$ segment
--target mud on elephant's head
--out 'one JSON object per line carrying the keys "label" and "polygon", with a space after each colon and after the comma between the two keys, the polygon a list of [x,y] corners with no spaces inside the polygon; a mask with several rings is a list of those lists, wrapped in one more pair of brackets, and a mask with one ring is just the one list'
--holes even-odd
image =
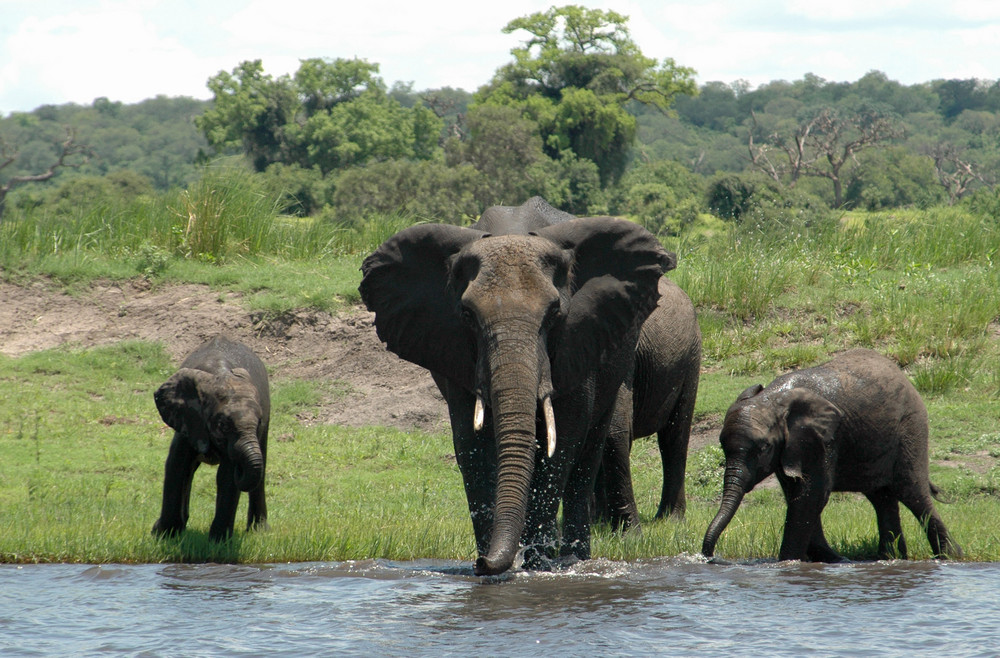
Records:
{"label": "mud on elephant's head", "polygon": [[253,384],[249,372],[241,367],[224,374],[215,374],[192,368],[181,368],[154,392],[154,400],[163,421],[173,429],[190,440],[206,463],[217,463],[221,460],[231,462],[236,472],[236,483],[240,490],[248,491],[258,485],[263,475],[263,461],[258,441],[258,431],[264,415],[257,389]]}

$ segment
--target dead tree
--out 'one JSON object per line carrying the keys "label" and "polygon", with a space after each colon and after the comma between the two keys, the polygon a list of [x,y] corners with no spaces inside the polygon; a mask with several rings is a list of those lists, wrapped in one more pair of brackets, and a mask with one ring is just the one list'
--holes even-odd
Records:
{"label": "dead tree", "polygon": [[[748,143],[752,165],[785,187],[793,188],[801,176],[825,177],[833,183],[834,207],[843,206],[843,190],[842,171],[845,165],[855,160],[858,152],[903,135],[892,116],[872,107],[848,113],[831,108],[825,108],[816,113],[812,118],[799,124],[790,135],[774,131],[764,137],[763,143],[758,144],[754,138],[755,131],[759,133],[756,116],[751,112],[752,123]],[[772,158],[771,153],[781,153],[781,159]]]}
{"label": "dead tree", "polygon": [[940,183],[945,189],[949,197],[949,205],[953,205],[969,191],[971,185],[977,182],[984,184],[989,184],[974,163],[965,159],[963,149],[953,144],[946,142],[942,142],[927,149],[927,153],[933,160],[937,176]]}

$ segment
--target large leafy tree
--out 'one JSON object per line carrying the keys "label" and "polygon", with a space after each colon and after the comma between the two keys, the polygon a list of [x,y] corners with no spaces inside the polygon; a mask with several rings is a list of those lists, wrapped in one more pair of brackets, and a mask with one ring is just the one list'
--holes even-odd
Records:
{"label": "large leafy tree", "polygon": [[530,35],[523,45],[512,50],[514,61],[500,68],[491,82],[476,93],[476,104],[511,105],[536,124],[547,155],[555,160],[571,153],[575,158],[590,160],[596,164],[602,185],[614,184],[624,171],[628,152],[636,139],[636,120],[626,109],[631,102],[639,102],[667,113],[676,95],[696,93],[692,69],[680,67],[669,57],[661,63],[644,55],[632,39],[626,25],[628,18],[616,12],[566,5],[513,20],[504,29],[505,33],[524,31]]}
{"label": "large leafy tree", "polygon": [[442,127],[440,119],[423,104],[405,108],[387,92],[385,84],[378,76],[378,65],[355,59],[312,59],[302,60],[296,75],[274,78],[265,74],[260,61],[243,62],[230,73],[221,72],[208,81],[214,96],[214,106],[198,119],[198,125],[212,146],[219,152],[240,150],[248,156],[256,169],[261,172],[274,163],[295,164],[305,168],[317,168],[325,173],[348,166],[392,159],[428,159],[437,149]]}

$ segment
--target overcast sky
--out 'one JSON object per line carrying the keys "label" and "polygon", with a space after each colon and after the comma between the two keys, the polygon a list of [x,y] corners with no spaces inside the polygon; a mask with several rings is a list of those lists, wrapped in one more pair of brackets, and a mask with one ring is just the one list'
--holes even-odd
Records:
{"label": "overcast sky", "polygon": [[[0,115],[31,110],[43,104],[90,103],[99,96],[129,104],[158,95],[210,98],[205,81],[221,70],[230,71],[243,60],[261,59],[267,74],[293,73],[304,58],[362,58],[379,65],[382,80],[412,82],[416,90],[450,86],[473,91],[488,80],[527,34],[503,35],[501,29],[509,20],[551,7],[553,1],[517,0],[484,3],[454,0],[356,0],[332,2],[327,0],[0,0]],[[753,87],[773,80],[799,80],[808,72],[830,81],[854,81],[874,69],[906,85],[946,78],[1000,79],[1000,0],[836,0],[827,3],[814,0],[576,0],[587,7],[615,10],[629,16],[630,33],[645,55],[659,59],[673,57],[678,64],[695,69],[697,82],[747,80]]]}

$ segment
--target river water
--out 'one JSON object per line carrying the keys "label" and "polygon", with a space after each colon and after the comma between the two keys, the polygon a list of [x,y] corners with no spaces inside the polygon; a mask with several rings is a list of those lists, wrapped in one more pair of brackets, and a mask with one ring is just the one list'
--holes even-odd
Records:
{"label": "river water", "polygon": [[433,561],[396,563],[383,561],[249,565],[0,565],[0,656],[302,656],[306,655],[423,656],[767,655],[772,656],[1000,656],[1000,564],[918,562],[860,563],[837,565],[766,562],[727,565],[707,564],[700,558],[682,556],[633,562],[588,561],[560,573],[513,572],[491,580],[473,577],[470,563]]}

